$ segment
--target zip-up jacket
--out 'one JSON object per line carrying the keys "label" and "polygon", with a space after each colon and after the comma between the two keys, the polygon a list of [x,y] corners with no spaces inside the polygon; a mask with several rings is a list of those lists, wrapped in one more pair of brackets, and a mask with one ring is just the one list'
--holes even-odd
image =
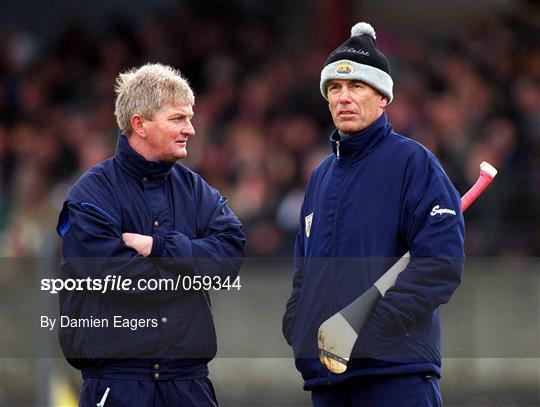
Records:
{"label": "zip-up jacket", "polygon": [[[84,174],[70,190],[59,217],[58,232],[62,238],[62,254],[61,275],[63,279],[98,279],[103,282],[108,276],[133,281],[129,289],[102,292],[91,289],[60,291],[60,314],[79,319],[108,319],[108,327],[61,327],[59,334],[62,349],[70,364],[88,374],[97,374],[96,369],[139,370],[156,366],[174,373],[174,377],[194,377],[207,375],[206,363],[216,354],[216,338],[208,291],[191,289],[184,284],[153,290],[146,285],[138,286],[140,279],[170,279],[176,283],[179,275],[188,278],[209,276],[214,282],[232,280],[237,276],[244,254],[244,238],[239,220],[227,206],[227,200],[195,173],[178,163],[148,161],[131,148],[125,135],[120,134],[115,156],[99,164]],[[121,235],[126,232],[153,236],[152,253],[147,258],[123,243]],[[115,317],[126,325],[113,327]]]}
{"label": "zip-up jacket", "polygon": [[[463,264],[464,223],[460,208],[460,198],[435,156],[421,145],[394,132],[384,113],[381,117],[361,132],[342,139],[336,129],[330,138],[334,153],[323,161],[311,174],[301,210],[299,231],[296,241],[292,292],[283,319],[283,334],[293,349],[297,366],[305,381],[305,388],[336,383],[356,376],[419,373],[441,374],[439,306],[447,302],[460,283]],[[412,260],[379,302],[356,342],[348,369],[344,374],[336,375],[325,369],[318,359],[317,330],[322,322],[349,304],[369,288],[400,257],[409,250]]]}

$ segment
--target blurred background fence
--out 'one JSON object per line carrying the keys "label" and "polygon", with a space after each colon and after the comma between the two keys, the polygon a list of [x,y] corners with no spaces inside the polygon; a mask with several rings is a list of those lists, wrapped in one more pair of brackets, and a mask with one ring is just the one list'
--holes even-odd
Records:
{"label": "blurred background fence", "polygon": [[[76,377],[76,373],[61,359],[14,358],[13,347],[33,339],[35,346],[57,355],[56,340],[46,343],[22,323],[24,311],[57,306],[51,302],[10,289],[10,283],[37,285],[36,269],[55,273],[59,239],[53,234],[57,215],[69,186],[87,169],[114,153],[117,131],[113,113],[113,82],[118,72],[151,61],[171,64],[187,75],[197,94],[194,123],[197,134],[190,140],[187,164],[228,197],[231,206],[245,225],[248,253],[256,265],[244,268],[246,297],[238,297],[239,305],[221,303],[221,292],[216,299],[216,317],[222,346],[247,329],[258,339],[265,328],[270,347],[286,351],[277,322],[289,291],[290,269],[286,264],[270,267],[275,259],[291,255],[306,178],[313,167],[330,152],[327,140],[333,124],[318,88],[321,67],[329,52],[345,40],[353,23],[367,20],[376,28],[379,48],[388,56],[395,84],[395,98],[387,112],[395,129],[432,149],[461,193],[476,179],[478,162],[486,159],[501,170],[494,184],[467,214],[466,255],[483,259],[467,270],[463,288],[446,308],[444,329],[447,358],[443,386],[450,405],[538,405],[540,397],[538,258],[540,249],[540,13],[535,1],[272,1],[254,0],[212,1],[18,1],[0,1],[0,273],[1,313],[0,405],[56,405],[50,388],[65,389],[66,382],[55,377]],[[213,363],[213,377],[224,405],[299,405],[308,402],[287,353],[263,354],[246,359],[227,355]],[[14,269],[6,266],[13,259],[43,259],[36,265]],[[274,305],[262,308],[247,297],[260,288],[257,297]],[[269,319],[263,327],[261,315]],[[469,350],[460,355],[458,347]]]}
{"label": "blurred background fence", "polygon": [[[537,406],[540,401],[540,318],[540,258],[468,258],[462,285],[450,303],[442,307],[444,360],[442,385],[446,406]],[[302,381],[294,366],[291,352],[281,335],[281,318],[289,291],[291,258],[249,258],[241,272],[241,290],[211,292],[218,339],[218,357],[210,364],[211,374],[220,402],[225,406],[309,406],[309,395],[302,390]],[[48,406],[71,405],[69,398],[80,385],[80,374],[65,362],[57,344],[57,329],[50,331],[39,326],[40,315],[57,316],[57,296],[39,291],[39,279],[55,274],[58,260],[53,258],[12,258],[3,260],[3,275],[1,283],[0,340],[2,352],[2,387],[0,406]]]}

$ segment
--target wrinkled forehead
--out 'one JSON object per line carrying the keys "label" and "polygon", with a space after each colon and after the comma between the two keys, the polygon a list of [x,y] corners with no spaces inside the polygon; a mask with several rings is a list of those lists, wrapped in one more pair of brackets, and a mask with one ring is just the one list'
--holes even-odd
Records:
{"label": "wrinkled forehead", "polygon": [[331,79],[326,83],[326,87],[327,91],[331,87],[345,88],[349,88],[357,84],[362,84],[363,87],[371,90],[375,94],[385,97],[380,91],[369,84],[363,81],[356,79]]}
{"label": "wrinkled forehead", "polygon": [[327,88],[330,85],[348,85],[360,83],[367,86],[371,87],[370,85],[365,82],[362,81],[357,79],[330,79],[326,84]]}
{"label": "wrinkled forehead", "polygon": [[176,101],[178,102],[168,102],[163,105],[159,111],[166,114],[175,114],[188,116],[192,117],[194,113],[193,104],[187,102]]}

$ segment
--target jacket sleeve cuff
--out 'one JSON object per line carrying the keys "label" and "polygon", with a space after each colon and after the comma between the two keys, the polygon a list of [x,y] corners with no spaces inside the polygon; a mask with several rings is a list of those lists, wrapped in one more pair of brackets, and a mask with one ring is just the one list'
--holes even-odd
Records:
{"label": "jacket sleeve cuff", "polygon": [[156,234],[152,235],[153,241],[152,249],[150,255],[150,257],[161,257],[163,253],[165,243],[165,239],[162,237]]}
{"label": "jacket sleeve cuff", "polygon": [[282,332],[284,337],[289,345],[292,346],[291,329],[291,325],[292,321],[294,318],[294,311],[286,311],[282,321]]}
{"label": "jacket sleeve cuff", "polygon": [[384,307],[380,303],[375,309],[373,313],[372,317],[377,325],[382,331],[385,334],[389,336],[395,336],[403,333],[404,329],[394,315]]}

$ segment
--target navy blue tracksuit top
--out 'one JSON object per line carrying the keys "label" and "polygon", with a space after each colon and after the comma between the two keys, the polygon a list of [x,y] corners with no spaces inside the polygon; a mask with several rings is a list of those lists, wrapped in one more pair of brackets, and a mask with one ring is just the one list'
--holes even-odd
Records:
{"label": "navy blue tracksuit top", "polygon": [[[62,237],[63,256],[60,275],[65,279],[98,278],[103,280],[109,275],[133,279],[176,279],[178,275],[207,276],[223,280],[237,276],[244,254],[244,238],[239,220],[226,205],[226,199],[199,176],[181,164],[148,161],[131,148],[125,135],[120,134],[115,156],[97,165],[82,176],[69,192],[59,218],[58,231]],[[145,290],[134,287],[129,290],[102,293],[94,291],[61,291],[60,296],[60,314],[76,318],[110,318],[120,316],[128,320],[141,319],[153,321],[153,325],[134,330],[130,328],[62,327],[59,334],[62,350],[71,364],[89,375],[99,369],[150,369],[159,365],[163,377],[170,373],[177,377],[200,377],[207,374],[206,363],[216,354],[216,337],[208,292],[204,290]],[[121,235],[126,232],[153,236],[153,247],[149,257],[144,257],[123,243]]]}
{"label": "navy blue tracksuit top", "polygon": [[[434,155],[421,145],[394,132],[384,113],[381,117],[361,132],[341,140],[337,130],[330,137],[334,152],[311,173],[300,215],[300,227],[296,242],[293,288],[283,319],[284,336],[293,348],[297,366],[305,381],[305,388],[336,383],[352,377],[409,373],[430,373],[440,376],[441,360],[439,306],[447,302],[460,283],[464,259],[464,223],[460,206],[460,197]],[[350,303],[365,291],[400,257],[408,250],[411,254],[411,262],[398,277],[396,283],[379,302],[371,318],[362,331],[354,348],[348,370],[342,375],[331,374],[318,360],[317,331],[321,323]]]}

